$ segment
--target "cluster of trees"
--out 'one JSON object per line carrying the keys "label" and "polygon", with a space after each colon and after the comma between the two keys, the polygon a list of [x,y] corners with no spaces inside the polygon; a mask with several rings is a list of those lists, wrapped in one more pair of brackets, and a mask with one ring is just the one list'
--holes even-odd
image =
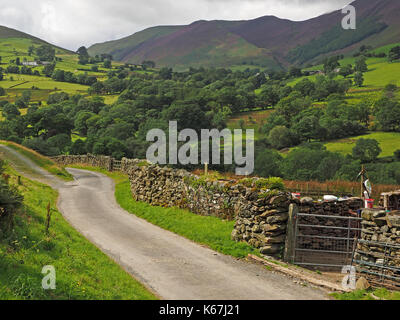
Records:
{"label": "cluster of trees", "polygon": [[377,158],[381,152],[378,142],[372,139],[359,139],[356,144],[351,155],[344,156],[338,153],[327,151],[323,144],[319,143],[306,143],[299,147],[290,151],[286,157],[282,157],[277,151],[270,149],[265,145],[259,144],[257,149],[255,163],[255,173],[260,176],[267,177],[273,176],[280,177],[289,180],[312,181],[321,181],[338,180],[355,181],[360,171],[361,165],[364,164],[368,172],[370,179],[376,183],[389,184],[400,184],[400,157],[395,161],[391,162],[377,161]]}
{"label": "cluster of trees", "polygon": [[[18,74],[31,75],[35,75],[39,76],[40,74],[38,70],[31,70],[33,69],[27,66],[23,66],[19,67],[18,65],[8,65],[6,69],[5,70],[6,73],[13,74]],[[0,71],[1,73],[3,72],[1,71]]]}
{"label": "cluster of trees", "polygon": [[53,80],[62,82],[77,83],[79,84],[91,86],[97,82],[97,78],[95,76],[91,76],[86,73],[84,73],[76,75],[74,73],[60,69],[56,69],[51,76]]}
{"label": "cluster of trees", "polygon": [[266,134],[272,147],[280,149],[297,145],[303,142],[315,140],[322,141],[347,137],[365,133],[369,124],[369,117],[371,113],[371,108],[367,105],[363,103],[353,106],[349,105],[339,96],[335,95],[331,96],[326,106],[313,106],[310,98],[301,96],[298,92],[293,92],[290,96],[280,101],[277,105],[274,113],[269,117],[267,122],[262,128],[262,132]]}
{"label": "cluster of trees", "polygon": [[35,53],[40,61],[44,61],[51,62],[55,60],[55,52],[56,54],[54,47],[50,45],[45,44],[33,49]]}

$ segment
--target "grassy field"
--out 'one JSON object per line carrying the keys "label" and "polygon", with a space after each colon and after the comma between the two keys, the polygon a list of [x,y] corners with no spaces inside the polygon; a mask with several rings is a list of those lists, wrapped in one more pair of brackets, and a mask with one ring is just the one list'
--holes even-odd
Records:
{"label": "grassy field", "polygon": [[97,171],[109,176],[114,179],[116,186],[115,196],[117,201],[122,208],[131,213],[148,221],[153,224],[182,236],[200,244],[205,245],[212,249],[221,253],[239,258],[245,258],[249,253],[259,255],[257,250],[244,243],[240,243],[236,242],[231,239],[231,233],[234,227],[234,221],[228,221],[222,220],[216,217],[206,216],[201,216],[182,209],[174,208],[164,208],[150,205],[146,203],[135,201],[132,196],[130,185],[127,175],[115,172],[111,173],[103,169],[83,166],[73,166],[71,167]]}
{"label": "grassy field", "polygon": [[375,132],[360,136],[343,139],[327,143],[325,145],[329,151],[341,153],[345,155],[347,154],[351,154],[357,140],[362,138],[367,139],[374,139],[378,141],[382,150],[380,157],[384,157],[393,156],[394,152],[400,149],[400,133],[386,132]]}
{"label": "grassy field", "polygon": [[[400,86],[400,62],[389,63],[387,58],[378,58],[372,57],[367,59],[367,63],[369,70],[368,72],[364,73],[364,88],[373,89],[379,89],[383,88],[386,84],[392,83]],[[400,43],[396,43],[378,48],[370,51],[372,52],[379,53],[383,52],[387,54],[393,46],[400,45]],[[340,60],[340,64],[343,66],[350,64],[354,65],[357,58],[353,57],[345,57],[344,59]],[[315,81],[316,76],[314,75],[307,77],[301,77],[293,80],[288,83],[288,85],[293,86],[298,82],[305,78]],[[323,70],[323,65],[317,65],[311,68],[307,68],[306,70]],[[342,78],[342,76],[338,76],[338,78]],[[353,77],[349,77],[350,79]]]}
{"label": "grassy field", "polygon": [[[6,89],[7,95],[0,97],[0,100],[6,100],[14,103],[16,99],[24,90],[31,90],[32,94],[31,102],[46,101],[49,95],[58,91],[62,91],[71,94],[78,94],[87,95],[88,86],[74,83],[59,82],[44,76],[40,76],[16,74],[4,74],[4,79],[0,82],[0,86]],[[21,61],[34,61],[34,57],[28,55],[28,48],[32,45],[39,46],[40,44],[31,39],[8,38],[6,39],[0,39],[0,55],[2,59],[0,66],[5,69],[10,62],[18,57]],[[95,76],[100,81],[106,80],[109,69],[104,68],[102,64],[98,64],[98,72],[91,71],[92,64],[82,65],[79,64],[77,55],[65,50],[56,49],[56,56],[62,60],[56,62],[56,69],[60,69],[74,73],[76,75],[86,73],[91,76]],[[116,101],[116,96],[105,96],[105,103],[112,103]],[[38,70],[41,74],[43,67],[41,66],[31,68],[33,71]],[[122,64],[118,62],[113,62],[114,67]]]}
{"label": "grassy field", "polygon": [[68,181],[72,181],[73,177],[63,168],[58,166],[52,161],[48,158],[30,149],[16,143],[8,141],[1,141],[0,139],[0,144],[3,144],[15,150],[28,158],[36,164],[56,176],[64,180]]}
{"label": "grassy field", "polygon": [[[22,185],[18,187],[24,196],[24,207],[15,217],[14,232],[7,237],[0,240],[0,299],[86,299],[116,299],[139,300],[155,299],[157,298],[113,261],[71,227],[56,209],[57,192],[42,184],[22,178]],[[40,274],[44,265],[51,265],[55,267],[56,273],[56,290],[42,290],[41,283],[44,275]],[[45,234],[46,207],[50,203],[52,211],[49,235]],[[8,168],[7,173],[11,175],[11,183],[16,185],[16,172]]]}

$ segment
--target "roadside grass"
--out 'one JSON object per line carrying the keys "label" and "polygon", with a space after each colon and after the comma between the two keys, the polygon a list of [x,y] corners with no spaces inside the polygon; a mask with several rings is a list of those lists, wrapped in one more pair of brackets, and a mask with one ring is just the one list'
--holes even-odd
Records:
{"label": "roadside grass", "polygon": [[58,166],[50,159],[40,154],[35,151],[13,142],[8,141],[0,140],[0,143],[9,147],[20,153],[28,158],[36,164],[56,176],[64,180],[68,181],[72,181],[73,177],[63,168]]}
{"label": "roadside grass", "polygon": [[373,132],[368,134],[334,141],[326,143],[325,145],[329,151],[334,152],[338,152],[344,154],[344,155],[352,153],[352,149],[354,148],[357,141],[362,138],[367,139],[374,139],[378,141],[383,152],[378,156],[381,158],[386,157],[393,156],[395,151],[400,149],[400,133],[386,132]]}
{"label": "roadside grass", "polygon": [[149,222],[162,228],[173,232],[195,242],[206,246],[218,252],[238,258],[245,258],[249,254],[260,255],[257,250],[244,243],[240,243],[236,242],[231,239],[231,233],[234,227],[234,221],[227,221],[216,217],[208,216],[202,216],[192,213],[187,210],[176,208],[165,208],[156,206],[152,206],[146,203],[135,201],[132,196],[130,188],[130,183],[127,176],[118,172],[109,172],[103,169],[99,168],[84,166],[70,166],[74,168],[90,170],[102,173],[108,176],[114,180],[116,184],[115,191],[115,196],[118,203],[123,209]]}
{"label": "roadside grass", "polygon": [[[0,240],[0,299],[12,299],[55,300],[74,299],[97,300],[101,299],[142,300],[156,299],[156,297],[108,257],[76,231],[55,208],[58,196],[57,192],[45,185],[22,177],[22,185],[17,187],[24,196],[24,206],[16,216],[13,231]],[[56,290],[43,290],[41,286],[44,275],[40,273],[45,265],[54,265],[56,272]],[[49,202],[52,210],[49,234],[45,233],[46,209]],[[16,172],[9,167],[6,172],[11,175],[10,183],[16,185]]]}
{"label": "roadside grass", "polygon": [[351,292],[345,293],[332,293],[331,296],[337,300],[400,300],[400,292],[396,291],[390,291],[384,288],[378,288],[380,289],[357,290]]}

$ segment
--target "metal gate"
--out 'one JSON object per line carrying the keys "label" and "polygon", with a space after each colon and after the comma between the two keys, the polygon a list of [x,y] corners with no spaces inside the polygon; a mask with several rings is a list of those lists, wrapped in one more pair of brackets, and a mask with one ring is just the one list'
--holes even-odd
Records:
{"label": "metal gate", "polygon": [[[374,286],[381,287],[385,287],[392,290],[400,290],[400,267],[398,267],[400,260],[398,253],[400,250],[400,245],[386,243],[384,242],[370,241],[358,239],[352,262],[355,265],[358,275],[364,277]],[[368,246],[373,246],[376,250],[376,252],[372,252],[368,250]]]}
{"label": "metal gate", "polygon": [[113,171],[120,171],[121,169],[121,161],[117,160],[114,160],[113,158]]}
{"label": "metal gate", "polygon": [[306,266],[317,268],[325,268],[334,269],[341,268],[346,265],[351,265],[354,249],[355,251],[356,241],[360,234],[361,230],[360,224],[362,219],[358,217],[348,216],[341,216],[323,215],[303,213],[296,213],[294,216],[294,236],[293,263],[297,265]]}

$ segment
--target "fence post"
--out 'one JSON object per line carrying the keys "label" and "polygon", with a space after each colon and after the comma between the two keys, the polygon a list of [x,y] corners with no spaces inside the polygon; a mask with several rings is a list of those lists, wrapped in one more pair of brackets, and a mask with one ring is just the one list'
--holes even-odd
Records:
{"label": "fence post", "polygon": [[286,238],[284,256],[284,261],[288,262],[289,263],[294,263],[295,249],[295,226],[296,226],[295,222],[296,216],[298,212],[298,206],[295,204],[290,204],[289,209],[289,215],[287,225]]}

